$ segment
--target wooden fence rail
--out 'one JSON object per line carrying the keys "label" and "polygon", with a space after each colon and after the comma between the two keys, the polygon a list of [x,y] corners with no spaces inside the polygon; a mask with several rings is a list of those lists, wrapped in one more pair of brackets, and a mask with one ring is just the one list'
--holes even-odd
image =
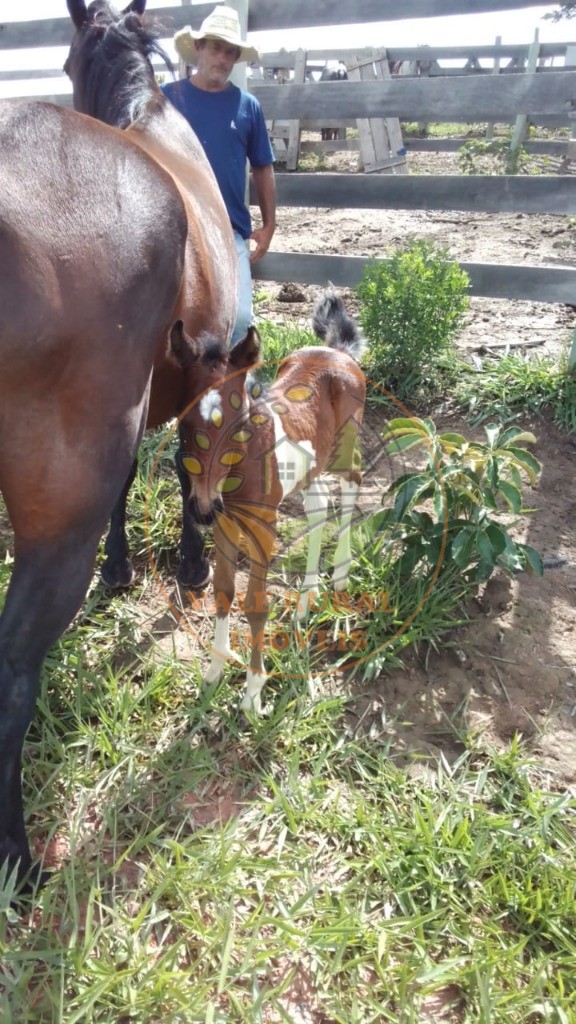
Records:
{"label": "wooden fence rail", "polygon": [[[576,181],[572,176],[554,175],[519,176],[445,175],[393,175],[306,173],[291,174],[283,173],[276,176],[278,198],[280,206],[355,209],[454,210],[495,213],[547,213],[576,215]],[[255,196],[252,190],[250,199],[255,203]]]}
{"label": "wooden fence rail", "polygon": [[406,120],[449,121],[497,121],[523,114],[538,114],[570,117],[576,114],[576,71],[553,73],[544,76],[535,73],[507,77],[505,88],[497,76],[461,77],[456,90],[452,79],[428,79],[395,77],[377,81],[311,83],[299,85],[287,84],[278,88],[270,88],[257,82],[250,89],[261,103],[267,119],[282,120],[312,118],[398,117]]}
{"label": "wooden fence rail", "polygon": [[[370,82],[288,84],[273,89],[258,81],[251,85],[269,120],[301,120],[303,124],[372,117],[396,117],[411,121],[447,122],[508,122],[525,113],[536,123],[573,123],[576,116],[576,71],[547,69],[547,73],[460,76],[457,89],[450,75],[429,78],[401,77]],[[440,210],[576,214],[576,176],[512,177],[333,175],[277,174],[279,204],[308,207]],[[542,0],[401,0],[339,0],[250,0],[248,27],[250,31],[347,24],[517,9],[541,5]],[[470,275],[473,295],[576,303],[576,269],[559,266],[548,267],[462,264]],[[368,258],[271,252],[256,266],[259,279],[323,284],[329,279],[339,285],[356,285]],[[69,17],[0,24],[0,51],[38,46],[68,46],[72,34]],[[471,49],[476,60],[495,56],[525,59],[528,45],[508,47],[408,47],[389,50],[390,60],[422,60],[422,49],[430,60],[469,58]],[[167,36],[188,22],[197,28],[214,3],[151,9],[166,26]],[[59,70],[30,72],[3,71],[4,80],[50,78],[62,75]],[[285,50],[267,56],[267,66],[291,66]],[[567,46],[543,44],[542,57],[563,56]],[[309,59],[326,58],[329,51],[309,51]],[[53,101],[71,103],[70,95],[54,94]]]}
{"label": "wooden fence rail", "polygon": [[[340,0],[337,4],[330,0],[293,0],[283,3],[278,0],[250,0],[248,23],[249,32],[400,20],[412,18],[423,18],[459,14],[502,11],[542,5],[543,0],[402,0],[402,4],[395,0]],[[69,17],[0,23],[0,48],[32,48],[38,46],[38,39],[45,46],[69,45],[71,35],[71,23]],[[192,22],[197,27],[213,8],[214,3],[198,4],[193,7],[181,5],[155,9],[152,2],[149,10],[163,20],[174,30]],[[556,6],[555,0],[544,0],[545,5]]]}

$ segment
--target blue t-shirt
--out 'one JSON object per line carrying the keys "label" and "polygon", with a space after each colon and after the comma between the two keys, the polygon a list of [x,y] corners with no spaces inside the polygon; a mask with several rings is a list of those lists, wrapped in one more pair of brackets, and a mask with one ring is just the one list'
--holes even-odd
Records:
{"label": "blue t-shirt", "polygon": [[274,157],[260,104],[252,95],[232,84],[221,92],[209,92],[193,86],[188,78],[161,86],[167,97],[191,125],[203,147],[217,179],[233,228],[246,240],[252,231],[249,211],[246,206],[246,158],[254,168],[274,163]]}

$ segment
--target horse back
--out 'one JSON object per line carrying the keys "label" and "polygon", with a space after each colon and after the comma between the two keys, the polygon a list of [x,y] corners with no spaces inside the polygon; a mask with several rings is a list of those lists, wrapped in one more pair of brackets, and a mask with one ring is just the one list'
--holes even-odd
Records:
{"label": "horse back", "polygon": [[[62,344],[73,345],[76,354],[107,351],[122,360],[122,351],[156,346],[165,335],[177,299],[181,278],[186,219],[182,201],[169,176],[119,131],[70,110],[47,103],[1,101],[0,107],[0,260],[3,270],[0,280],[0,367],[16,372],[31,359],[51,357]],[[143,362],[150,364],[154,352],[142,352]]]}

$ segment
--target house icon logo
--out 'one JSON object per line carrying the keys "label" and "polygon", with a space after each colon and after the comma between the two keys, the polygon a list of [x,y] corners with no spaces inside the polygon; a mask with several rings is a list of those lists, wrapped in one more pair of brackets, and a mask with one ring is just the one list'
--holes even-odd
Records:
{"label": "house icon logo", "polygon": [[279,428],[273,445],[257,457],[261,467],[261,492],[263,496],[270,495],[276,481],[280,483],[282,490],[282,496],[286,497],[296,489],[307,485],[310,479],[310,475],[316,466],[316,455],[309,441],[296,441],[291,439]]}

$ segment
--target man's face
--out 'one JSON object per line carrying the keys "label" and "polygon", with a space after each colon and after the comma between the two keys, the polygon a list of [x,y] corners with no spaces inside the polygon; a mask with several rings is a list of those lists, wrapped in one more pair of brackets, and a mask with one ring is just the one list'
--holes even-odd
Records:
{"label": "man's face", "polygon": [[240,54],[240,50],[234,46],[219,40],[207,39],[197,43],[197,71],[207,85],[214,89],[224,88],[236,61]]}

